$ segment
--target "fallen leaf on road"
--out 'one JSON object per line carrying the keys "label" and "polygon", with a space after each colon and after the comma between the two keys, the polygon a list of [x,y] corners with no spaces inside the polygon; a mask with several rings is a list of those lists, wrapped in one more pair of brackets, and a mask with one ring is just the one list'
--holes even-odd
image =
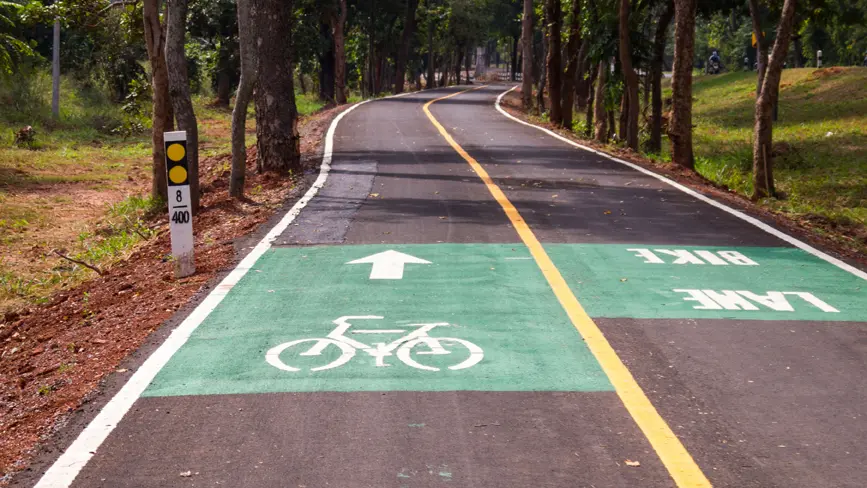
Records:
{"label": "fallen leaf on road", "polygon": [[613,213],[609,210],[607,210],[603,212],[605,213],[603,214],[607,215],[611,215]]}
{"label": "fallen leaf on road", "polygon": [[369,196],[372,198],[377,198],[381,195],[378,193],[371,193]]}
{"label": "fallen leaf on road", "polygon": [[640,467],[640,462],[636,461],[632,461],[628,459],[624,461],[626,465],[632,467]]}

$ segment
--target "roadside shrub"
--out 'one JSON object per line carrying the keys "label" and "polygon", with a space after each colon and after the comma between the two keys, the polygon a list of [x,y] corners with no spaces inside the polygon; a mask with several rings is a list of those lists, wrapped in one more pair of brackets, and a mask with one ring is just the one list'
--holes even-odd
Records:
{"label": "roadside shrub", "polygon": [[50,98],[51,94],[51,79],[45,72],[35,69],[31,66],[21,65],[18,72],[10,76],[0,76],[0,122],[4,122],[10,125],[20,125],[25,124],[34,125],[50,118],[51,114]]}

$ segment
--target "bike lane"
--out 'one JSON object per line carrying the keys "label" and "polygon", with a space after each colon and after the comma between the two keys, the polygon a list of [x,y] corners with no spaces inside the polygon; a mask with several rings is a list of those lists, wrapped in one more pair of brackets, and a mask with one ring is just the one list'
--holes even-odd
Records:
{"label": "bike lane", "polygon": [[617,396],[609,380],[572,325],[539,268],[497,202],[424,117],[421,104],[449,91],[437,91],[371,103],[349,114],[337,128],[332,174],[320,193],[204,321],[155,378],[75,480],[72,486],[398,486],[563,486],[672,486],[671,478]]}
{"label": "bike lane", "polygon": [[493,109],[494,100],[509,87],[488,87],[450,99],[455,103],[431,105],[432,114],[446,129],[461,124],[474,130],[448,130],[456,142],[489,173],[536,235],[576,296],[714,485],[767,487],[862,486],[867,470],[864,445],[867,353],[862,346],[867,338],[867,290],[864,279],[835,266],[785,241],[634,169],[564,143],[536,129],[519,124]]}

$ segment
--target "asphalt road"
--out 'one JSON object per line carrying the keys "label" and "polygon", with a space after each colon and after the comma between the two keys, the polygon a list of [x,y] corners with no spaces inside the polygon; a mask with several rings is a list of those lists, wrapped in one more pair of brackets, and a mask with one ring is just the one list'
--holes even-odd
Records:
{"label": "asphalt road", "polygon": [[862,487],[867,485],[867,297],[865,281],[741,219],[636,170],[575,147],[509,119],[495,109],[494,100],[509,86],[497,85],[465,92],[425,107],[428,102],[463,90],[457,87],[371,102],[346,115],[335,131],[332,169],[323,188],[164,366],[70,484],[76,487],[632,487]]}

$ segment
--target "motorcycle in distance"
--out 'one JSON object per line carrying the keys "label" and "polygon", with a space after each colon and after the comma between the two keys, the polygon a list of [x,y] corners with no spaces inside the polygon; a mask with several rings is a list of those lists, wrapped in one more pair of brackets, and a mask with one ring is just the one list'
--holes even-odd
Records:
{"label": "motorcycle in distance", "polygon": [[717,51],[713,51],[713,53],[710,57],[706,66],[706,72],[708,75],[712,75],[721,74],[722,68],[721,59]]}
{"label": "motorcycle in distance", "polygon": [[713,75],[720,74],[722,70],[721,64],[717,61],[712,61],[707,63],[706,72],[709,75]]}

